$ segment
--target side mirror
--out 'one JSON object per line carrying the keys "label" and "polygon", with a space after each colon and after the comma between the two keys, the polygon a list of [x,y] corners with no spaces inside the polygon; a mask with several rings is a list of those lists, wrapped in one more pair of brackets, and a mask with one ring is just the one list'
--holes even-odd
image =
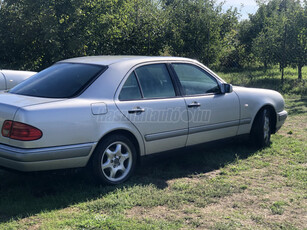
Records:
{"label": "side mirror", "polygon": [[231,84],[223,83],[221,87],[221,91],[223,94],[228,93],[229,93],[233,92],[233,88]]}

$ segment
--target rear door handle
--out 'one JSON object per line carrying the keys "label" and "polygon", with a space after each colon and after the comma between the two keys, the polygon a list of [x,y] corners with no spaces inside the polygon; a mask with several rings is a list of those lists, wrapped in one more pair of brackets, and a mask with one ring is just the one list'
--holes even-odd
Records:
{"label": "rear door handle", "polygon": [[145,111],[145,109],[140,107],[137,107],[133,108],[134,109],[128,111],[129,114],[138,113],[146,112]]}
{"label": "rear door handle", "polygon": [[201,104],[195,101],[188,105],[189,108],[198,107],[202,106],[201,105]]}

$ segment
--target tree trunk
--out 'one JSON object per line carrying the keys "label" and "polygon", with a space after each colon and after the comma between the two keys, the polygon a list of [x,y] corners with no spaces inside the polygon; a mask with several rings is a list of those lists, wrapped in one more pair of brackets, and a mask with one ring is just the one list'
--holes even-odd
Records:
{"label": "tree trunk", "polygon": [[281,73],[282,71],[281,79],[282,85],[284,82],[284,68],[285,67],[281,66]]}
{"label": "tree trunk", "polygon": [[304,67],[300,64],[298,64],[298,80],[301,81],[302,81],[302,67]]}
{"label": "tree trunk", "polygon": [[264,66],[265,74],[267,72],[268,64],[267,66],[267,61],[264,61]]}
{"label": "tree trunk", "polygon": [[281,82],[283,85],[284,79],[284,66],[280,61],[279,65],[279,69],[281,73]]}

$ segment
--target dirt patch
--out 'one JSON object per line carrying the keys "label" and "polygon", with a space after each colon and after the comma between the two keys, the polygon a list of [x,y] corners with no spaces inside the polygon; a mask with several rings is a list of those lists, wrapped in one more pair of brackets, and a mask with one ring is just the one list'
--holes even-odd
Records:
{"label": "dirt patch", "polygon": [[37,217],[38,216],[30,216],[32,217],[25,218],[21,220],[20,221],[21,224],[26,226],[27,228],[27,229],[31,230],[35,230],[40,229],[42,221],[42,219]]}
{"label": "dirt patch", "polygon": [[[241,184],[246,186],[246,190],[241,193],[236,193],[219,199],[216,203],[212,203],[203,208],[195,207],[192,203],[184,205],[177,209],[172,209],[164,206],[160,206],[152,208],[140,207],[135,207],[126,211],[126,217],[140,219],[153,219],[174,220],[183,221],[183,225],[192,227],[196,229],[200,229],[215,228],[217,223],[220,223],[233,224],[238,228],[250,228],[254,229],[265,228],[271,228],[276,225],[281,225],[288,223],[298,228],[303,229],[307,227],[306,222],[306,199],[301,198],[297,198],[297,193],[290,187],[286,186],[287,178],[275,173],[279,165],[275,162],[270,162],[270,167],[266,167],[249,171],[242,171],[239,175],[231,177],[234,184]],[[167,182],[171,185],[179,181],[185,183],[206,183],[201,179],[215,177],[221,173],[217,170],[203,175],[207,176],[198,177],[174,179]],[[277,206],[278,210],[273,211]]]}
{"label": "dirt patch", "polygon": [[131,209],[126,211],[126,215],[128,218],[145,219],[149,219],[147,218],[154,219],[173,219],[173,218],[177,219],[178,213],[180,213],[180,210],[174,210],[168,209],[168,208],[163,206],[159,206],[151,208],[136,206]]}
{"label": "dirt patch", "polygon": [[[126,215],[128,218],[143,219],[151,218],[149,219],[178,220],[184,221],[184,225],[189,226],[193,225],[193,228],[198,229],[213,228],[216,223],[231,222],[237,223],[243,228],[251,228],[256,229],[261,226],[264,228],[269,228],[275,224],[291,223],[301,229],[307,228],[306,221],[306,215],[301,207],[306,207],[306,200],[303,200],[298,203],[290,202],[292,196],[294,197],[295,193],[289,190],[282,189],[278,191],[273,190],[262,196],[252,195],[247,192],[232,195],[221,199],[216,203],[211,204],[204,208],[199,208],[192,205],[185,205],[176,210],[161,206],[152,208],[136,207],[126,211]],[[274,202],[284,201],[283,213],[279,215],[272,213],[270,208]]]}
{"label": "dirt patch", "polygon": [[[208,219],[213,221],[218,218],[221,222],[224,219],[230,219],[235,220],[241,224],[246,227],[252,227],[257,228],[260,224],[264,226],[268,226],[272,223],[285,223],[290,222],[297,227],[302,228],[306,228],[306,216],[303,209],[299,208],[297,204],[292,204],[289,200],[289,195],[296,196],[293,192],[281,190],[276,192],[273,191],[263,196],[250,195],[250,194],[246,192],[242,194],[233,194],[232,196],[226,197],[222,199],[216,204],[212,204],[201,210]],[[283,205],[284,213],[279,215],[272,213],[270,208],[274,202],[284,201],[285,205]],[[302,200],[299,206],[306,206],[306,201]]]}
{"label": "dirt patch", "polygon": [[186,183],[190,183],[194,184],[196,183],[200,183],[205,179],[211,179],[216,177],[221,174],[221,170],[214,170],[206,173],[202,173],[198,175],[194,175],[190,177],[188,177],[181,179],[172,179],[167,181],[168,186],[170,186],[172,185],[179,180],[181,180],[185,182]]}

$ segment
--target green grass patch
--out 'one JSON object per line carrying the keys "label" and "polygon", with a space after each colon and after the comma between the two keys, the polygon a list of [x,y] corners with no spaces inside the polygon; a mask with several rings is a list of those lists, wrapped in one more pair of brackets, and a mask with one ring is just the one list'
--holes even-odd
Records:
{"label": "green grass patch", "polygon": [[269,68],[266,71],[264,68],[234,69],[229,69],[223,72],[218,72],[219,76],[229,83],[236,85],[250,87],[263,88],[276,90],[284,94],[296,95],[307,96],[307,67],[302,68],[302,74],[303,78],[302,81],[298,81],[297,69],[294,69],[289,67],[285,69],[284,83],[281,82],[281,74],[278,67],[274,66]]}
{"label": "green grass patch", "polygon": [[283,215],[282,214],[284,213],[284,210],[283,206],[287,205],[287,203],[283,201],[276,201],[278,202],[274,202],[270,207],[271,210],[273,214]]}
{"label": "green grass patch", "polygon": [[307,206],[307,160],[306,149],[307,137],[306,132],[307,117],[306,113],[307,107],[305,99],[300,96],[287,96],[286,101],[287,110],[290,114],[284,127],[276,134],[272,136],[272,145],[264,150],[257,150],[242,142],[230,142],[213,145],[199,146],[186,151],[180,151],[168,156],[161,156],[153,159],[139,169],[135,176],[128,182],[120,186],[102,186],[95,183],[90,174],[83,170],[71,170],[54,172],[22,174],[0,170],[0,229],[303,229],[307,228],[305,217]]}

